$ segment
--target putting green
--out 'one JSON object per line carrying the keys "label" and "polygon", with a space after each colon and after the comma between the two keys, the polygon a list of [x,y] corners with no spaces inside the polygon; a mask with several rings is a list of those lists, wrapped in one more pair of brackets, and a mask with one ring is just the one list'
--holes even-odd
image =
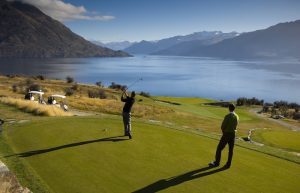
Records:
{"label": "putting green", "polygon": [[[123,135],[121,117],[107,117],[87,118],[71,117],[69,118],[53,118],[21,124],[9,129],[5,129],[3,134],[6,142],[10,145],[15,153],[6,159],[14,159],[18,157],[34,170],[35,172],[53,192],[62,193],[78,192],[83,193],[115,193],[136,192],[140,193],[147,192],[181,192],[210,193],[221,192],[235,193],[246,192],[280,193],[285,192],[294,193],[299,192],[300,186],[299,182],[300,165],[284,160],[236,146],[232,167],[226,171],[219,168],[207,168],[207,163],[213,159],[218,141],[192,134],[138,121],[133,121],[133,140],[127,140]],[[226,160],[227,148],[224,153],[222,165]]]}

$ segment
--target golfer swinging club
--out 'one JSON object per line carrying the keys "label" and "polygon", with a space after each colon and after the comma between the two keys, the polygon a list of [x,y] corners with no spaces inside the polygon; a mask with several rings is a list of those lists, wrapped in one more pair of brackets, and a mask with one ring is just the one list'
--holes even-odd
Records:
{"label": "golfer swinging club", "polygon": [[124,92],[122,94],[121,101],[124,102],[125,102],[125,104],[123,108],[123,116],[124,130],[125,136],[129,136],[129,139],[132,139],[131,130],[131,109],[135,101],[135,93],[133,90],[131,93],[131,97],[129,97],[125,89]]}
{"label": "golfer swinging club", "polygon": [[235,108],[236,107],[232,104],[229,104],[229,109],[230,113],[225,116],[221,126],[221,129],[223,134],[221,138],[217,148],[215,157],[215,161],[214,161],[208,164],[210,165],[208,166],[215,167],[219,166],[221,157],[221,153],[224,148],[226,145],[227,144],[229,145],[229,149],[228,158],[226,165],[223,167],[228,168],[230,168],[233,154],[233,150],[235,141],[235,134],[237,127],[239,119],[239,116],[234,112]]}

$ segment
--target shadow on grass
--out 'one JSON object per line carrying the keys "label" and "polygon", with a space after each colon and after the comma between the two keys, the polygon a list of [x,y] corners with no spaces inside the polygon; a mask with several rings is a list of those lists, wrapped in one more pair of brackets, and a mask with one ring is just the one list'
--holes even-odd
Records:
{"label": "shadow on grass", "polygon": [[182,183],[199,178],[213,174],[219,172],[220,172],[225,170],[229,168],[223,167],[209,171],[207,170],[212,169],[212,167],[206,167],[188,172],[178,176],[172,177],[168,179],[163,179],[153,183],[141,189],[137,190],[131,193],[152,193],[157,192]]}
{"label": "shadow on grass", "polygon": [[46,153],[62,149],[74,147],[89,144],[99,142],[118,142],[128,140],[127,138],[120,138],[125,136],[115,136],[113,137],[103,138],[99,139],[84,141],[75,143],[67,144],[59,146],[46,149],[44,149],[29,151],[15,154],[4,156],[5,157],[10,157],[14,156],[23,157],[28,157],[32,156]]}

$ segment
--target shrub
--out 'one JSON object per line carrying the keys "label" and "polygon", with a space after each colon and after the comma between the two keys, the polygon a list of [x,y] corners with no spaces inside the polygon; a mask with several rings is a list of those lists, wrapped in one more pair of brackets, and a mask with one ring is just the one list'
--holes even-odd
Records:
{"label": "shrub", "polygon": [[298,120],[300,120],[300,113],[299,112],[295,112],[293,116],[293,119]]}
{"label": "shrub", "polygon": [[96,92],[97,91],[89,90],[88,91],[88,97],[91,98],[97,98],[96,95],[97,95]]}
{"label": "shrub", "polygon": [[116,84],[115,82],[112,82],[110,86],[109,87],[109,88],[119,90],[123,90],[123,91],[127,89],[127,86],[125,85]]}
{"label": "shrub", "polygon": [[142,92],[144,91],[140,92],[140,95],[146,97],[150,98],[148,97],[150,97],[150,93],[146,92]]}
{"label": "shrub", "polygon": [[264,103],[264,106],[273,106],[273,104],[271,103]]}
{"label": "shrub", "polygon": [[65,95],[68,96],[72,96],[75,92],[76,91],[71,88],[66,88],[65,91]]}
{"label": "shrub", "polygon": [[104,90],[88,90],[88,97],[91,98],[98,98],[103,99],[107,98],[107,96]]}
{"label": "shrub", "polygon": [[79,90],[79,86],[76,82],[74,85],[72,85],[71,89],[75,90],[73,91],[78,91]]}
{"label": "shrub", "polygon": [[288,107],[288,102],[286,101],[281,101],[283,100],[279,101],[275,101],[274,103],[274,107],[277,108],[284,107]]}
{"label": "shrub", "polygon": [[98,91],[99,97],[100,99],[104,99],[108,97],[107,96],[104,90],[100,90]]}
{"label": "shrub", "polygon": [[6,75],[6,77],[11,78],[19,77],[19,75],[15,75],[17,74],[13,75]]}
{"label": "shrub", "polygon": [[100,87],[105,87],[103,86],[101,81],[99,81],[95,83],[96,85]]}
{"label": "shrub", "polygon": [[30,91],[28,90],[33,91],[40,91],[41,90],[41,86],[37,84],[32,84],[27,87],[27,91]]}
{"label": "shrub", "polygon": [[69,83],[73,83],[74,82],[74,78],[69,76],[66,77],[66,82]]}
{"label": "shrub", "polygon": [[28,77],[25,81],[25,84],[28,86],[34,84],[33,80],[29,78]]}
{"label": "shrub", "polygon": [[296,109],[300,107],[300,105],[296,103],[292,102],[294,103],[290,103],[288,104],[289,108],[291,108]]}
{"label": "shrub", "polygon": [[236,102],[237,104],[237,106],[252,105],[262,105],[264,104],[264,100],[260,100],[254,97],[252,98],[251,98],[242,97],[238,98]]}
{"label": "shrub", "polygon": [[43,75],[39,75],[35,77],[37,78],[35,79],[44,80],[45,80],[45,77]]}
{"label": "shrub", "polygon": [[12,88],[13,92],[17,92],[18,88],[17,90],[17,85],[15,84],[11,86],[13,87]]}

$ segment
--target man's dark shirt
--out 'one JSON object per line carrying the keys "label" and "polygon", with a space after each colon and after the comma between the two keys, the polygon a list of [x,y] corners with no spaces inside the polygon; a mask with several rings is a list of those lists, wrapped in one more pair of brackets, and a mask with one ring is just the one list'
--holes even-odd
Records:
{"label": "man's dark shirt", "polygon": [[135,99],[131,97],[129,97],[123,98],[122,96],[121,101],[124,102],[125,102],[125,104],[123,108],[123,112],[125,112],[130,113],[131,111],[131,109],[135,101]]}

